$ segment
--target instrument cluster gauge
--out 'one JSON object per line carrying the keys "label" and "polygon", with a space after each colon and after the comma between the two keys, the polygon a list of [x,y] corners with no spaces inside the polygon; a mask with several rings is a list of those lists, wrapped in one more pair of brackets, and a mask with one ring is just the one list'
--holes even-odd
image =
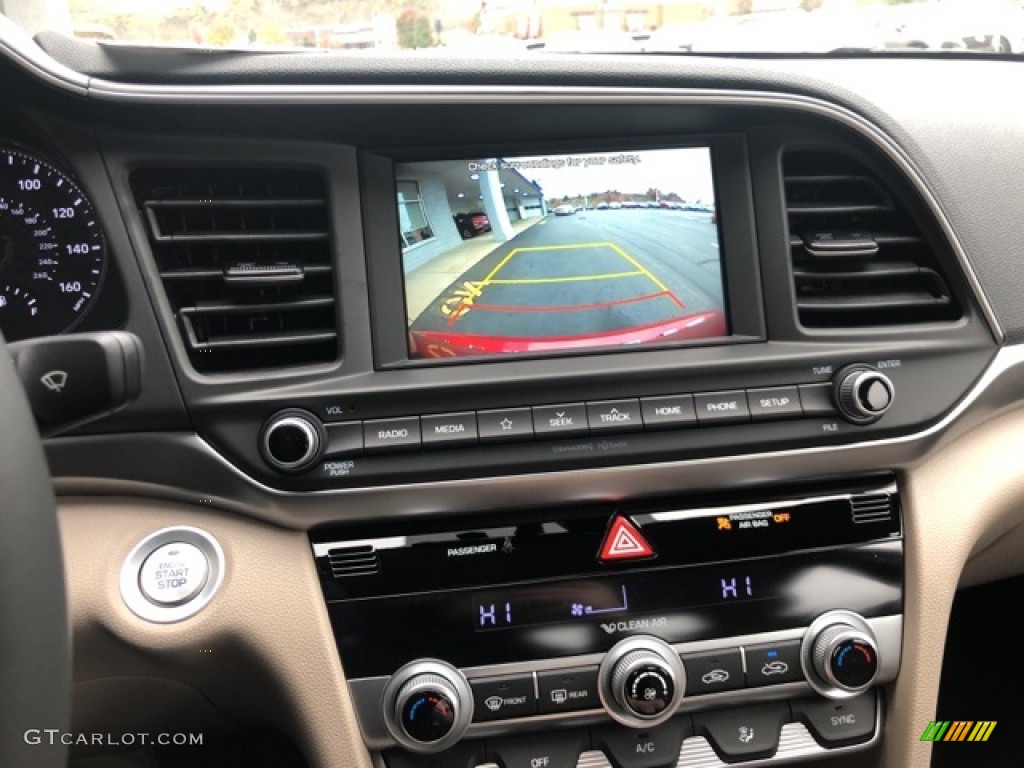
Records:
{"label": "instrument cluster gauge", "polygon": [[106,245],[94,207],[74,181],[47,161],[21,148],[0,146],[0,329],[7,341],[64,333],[78,325],[95,303],[106,271]]}

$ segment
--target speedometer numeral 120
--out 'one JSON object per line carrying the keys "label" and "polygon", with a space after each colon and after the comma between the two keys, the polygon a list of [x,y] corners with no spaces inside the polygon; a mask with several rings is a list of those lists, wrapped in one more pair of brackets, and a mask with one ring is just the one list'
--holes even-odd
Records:
{"label": "speedometer numeral 120", "polygon": [[0,330],[10,340],[62,333],[75,327],[91,308],[99,292],[106,269],[106,248],[94,208],[74,181],[47,161],[19,148],[0,147]]}

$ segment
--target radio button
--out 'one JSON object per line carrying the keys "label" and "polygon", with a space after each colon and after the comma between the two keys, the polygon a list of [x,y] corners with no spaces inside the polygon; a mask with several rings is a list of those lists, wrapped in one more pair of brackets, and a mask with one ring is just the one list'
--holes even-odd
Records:
{"label": "radio button", "polygon": [[803,414],[799,392],[796,386],[747,390],[747,400],[753,421],[760,421],[791,418],[796,419],[800,418]]}
{"label": "radio button", "polygon": [[370,420],[364,422],[364,435],[365,451],[370,452],[379,452],[419,448],[421,443],[420,417],[404,417],[391,419]]}
{"label": "radio button", "polygon": [[800,658],[800,640],[793,640],[776,643],[743,647],[746,658],[746,682],[749,687],[754,687],[801,681],[805,679],[803,675]]}
{"label": "radio button", "polygon": [[537,702],[533,674],[516,675],[470,680],[474,701],[474,722],[481,722],[529,716],[537,714]]}
{"label": "radio button", "polygon": [[670,396],[642,398],[641,403],[643,422],[648,429],[675,428],[686,426],[696,426],[697,418],[694,405],[694,399],[692,395],[675,395]]}
{"label": "radio button", "polygon": [[640,730],[617,725],[610,725],[592,729],[594,747],[603,751],[615,768],[662,768],[666,766],[674,766],[678,760],[683,739],[693,735],[693,728],[690,718],[686,715],[673,718],[660,725]]}
{"label": "radio button", "polygon": [[804,722],[814,737],[823,747],[832,748],[860,743],[869,740],[874,733],[876,722],[876,696],[874,692],[869,692],[850,699],[838,701],[815,697],[792,702],[793,713],[796,718]]}
{"label": "radio button", "polygon": [[423,446],[451,446],[477,443],[477,421],[475,412],[464,412],[460,413],[421,416],[422,438]]}
{"label": "radio button", "polygon": [[744,679],[741,652],[738,648],[697,653],[685,654],[682,657],[687,679],[686,696],[697,695],[740,689],[744,686]]}
{"label": "radio button", "polygon": [[742,390],[729,391],[713,393],[703,393],[695,395],[695,406],[698,422],[702,424],[720,424],[744,422],[750,421],[750,412],[747,404],[746,393]]}
{"label": "radio button", "polygon": [[538,672],[539,710],[540,714],[547,714],[582,710],[597,709],[601,707],[600,697],[598,691],[598,666],[573,669]]}
{"label": "radio button", "polygon": [[638,399],[587,402],[587,412],[590,429],[594,432],[605,431],[641,431],[643,426]]}
{"label": "radio button", "polygon": [[778,750],[781,728],[790,718],[789,705],[783,702],[752,706],[695,714],[693,718],[696,733],[706,737],[725,762],[734,762],[772,757]]}
{"label": "radio button", "polygon": [[539,437],[555,438],[589,434],[587,415],[587,409],[583,403],[571,403],[560,405],[533,407],[534,433]]}
{"label": "radio button", "polygon": [[533,418],[531,409],[527,407],[482,411],[477,412],[480,442],[484,443],[529,440],[533,438],[534,433]]}
{"label": "radio button", "polygon": [[576,730],[490,740],[486,741],[486,754],[489,761],[496,762],[503,768],[575,768],[581,754],[590,749],[590,738],[587,729]]}

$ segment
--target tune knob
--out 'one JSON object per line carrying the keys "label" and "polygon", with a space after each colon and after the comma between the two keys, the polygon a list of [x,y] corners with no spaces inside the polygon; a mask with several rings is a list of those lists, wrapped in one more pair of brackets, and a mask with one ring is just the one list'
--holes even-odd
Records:
{"label": "tune knob", "polygon": [[472,719],[473,709],[472,695],[467,682],[458,670],[441,661],[423,660],[403,667],[391,679],[384,691],[384,718],[390,733],[399,744],[412,751],[428,753],[441,751],[451,746],[461,738]]}
{"label": "tune knob", "polygon": [[293,473],[306,470],[319,459],[326,441],[322,426],[317,418],[306,411],[295,409],[289,409],[275,414],[265,423],[261,433],[260,444],[261,453],[269,465],[280,471]]}
{"label": "tune knob", "polygon": [[831,698],[846,698],[860,693],[869,688],[878,675],[879,665],[878,645],[870,626],[858,615],[843,611],[824,615],[815,621],[805,637],[802,649],[802,655],[808,680],[819,693]]}
{"label": "tune knob", "polygon": [[845,367],[835,376],[834,391],[836,404],[843,417],[854,424],[865,425],[875,422],[885,414],[891,406],[894,398],[894,387],[892,381],[886,376],[870,366],[857,364]]}
{"label": "tune knob", "polygon": [[666,720],[673,715],[682,699],[685,688],[685,672],[678,655],[669,645],[655,637],[633,637],[620,642],[607,653],[599,672],[599,690],[603,704],[613,718],[625,725],[639,728],[650,727]]}

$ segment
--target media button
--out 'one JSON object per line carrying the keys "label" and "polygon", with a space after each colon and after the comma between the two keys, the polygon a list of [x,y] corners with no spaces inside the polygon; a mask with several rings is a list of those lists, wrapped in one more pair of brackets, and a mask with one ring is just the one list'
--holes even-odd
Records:
{"label": "media button", "polygon": [[372,420],[363,422],[365,450],[369,452],[379,452],[419,448],[421,443],[420,421],[419,417],[404,417],[400,418]]}
{"label": "media button", "polygon": [[595,432],[600,431],[641,431],[643,426],[638,399],[628,399],[587,403],[587,414],[590,430]]}
{"label": "media button", "polygon": [[598,690],[598,666],[564,670],[538,672],[539,712],[545,714],[601,708]]}
{"label": "media button", "polygon": [[697,421],[693,395],[675,395],[671,396],[641,398],[642,415],[645,426],[649,429],[668,428],[675,428],[696,425]]}
{"label": "media button", "polygon": [[589,434],[587,411],[584,403],[571,403],[559,405],[533,407],[534,433],[539,437],[564,437]]}
{"label": "media button", "polygon": [[743,390],[736,390],[712,393],[695,394],[695,406],[698,422],[702,424],[723,424],[750,421],[750,414],[747,403],[746,394]]}
{"label": "media button", "polygon": [[793,640],[770,644],[744,646],[747,667],[746,678],[747,685],[752,687],[800,681],[804,680],[800,659],[800,640]]}
{"label": "media button", "polygon": [[747,398],[750,411],[753,420],[758,421],[794,418],[799,419],[803,414],[799,392],[797,386],[788,386],[747,390]]}
{"label": "media button", "polygon": [[533,674],[525,674],[469,680],[474,700],[474,721],[479,722],[498,720],[529,716],[537,714],[537,702]]}
{"label": "media button", "polygon": [[531,409],[527,407],[482,411],[477,412],[480,442],[485,443],[530,440],[534,434],[533,418]]}
{"label": "media button", "polygon": [[744,680],[741,654],[738,647],[713,651],[685,654],[681,657],[686,671],[686,696],[734,690],[743,688]]}
{"label": "media button", "polygon": [[422,438],[424,446],[451,446],[469,444],[475,444],[477,440],[477,421],[475,412],[464,412],[460,413],[421,416]]}

